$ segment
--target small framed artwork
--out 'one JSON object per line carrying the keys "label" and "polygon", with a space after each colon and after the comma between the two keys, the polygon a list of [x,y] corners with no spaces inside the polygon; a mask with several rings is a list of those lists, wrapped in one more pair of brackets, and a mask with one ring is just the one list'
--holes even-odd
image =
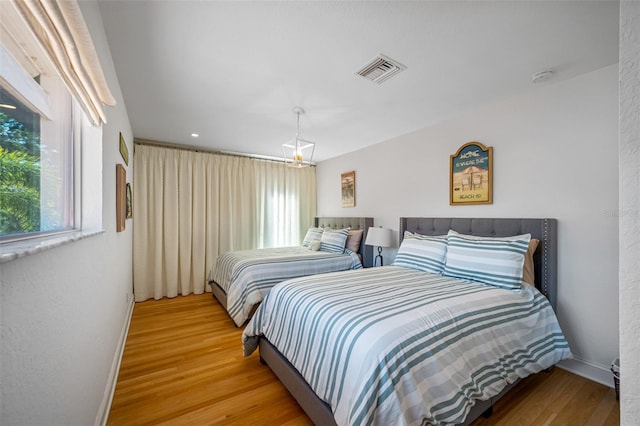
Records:
{"label": "small framed artwork", "polygon": [[355,171],[348,172],[342,173],[341,178],[341,207],[355,207]]}
{"label": "small framed artwork", "polygon": [[492,147],[487,147],[478,142],[469,142],[460,147],[455,154],[450,156],[450,205],[488,204],[492,204]]}
{"label": "small framed artwork", "polygon": [[126,208],[126,170],[122,164],[116,164],[116,218],[117,222],[116,231],[121,232],[125,230]]}
{"label": "small framed artwork", "polygon": [[126,218],[128,219],[132,218],[132,193],[131,184],[127,182],[126,187]]}
{"label": "small framed artwork", "polygon": [[124,161],[127,166],[128,166],[129,157],[128,148],[121,132],[120,131],[119,138],[119,150]]}

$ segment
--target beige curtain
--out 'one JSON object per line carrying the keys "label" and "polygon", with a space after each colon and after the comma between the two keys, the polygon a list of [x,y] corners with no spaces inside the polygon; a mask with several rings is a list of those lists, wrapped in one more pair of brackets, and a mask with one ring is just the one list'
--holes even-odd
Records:
{"label": "beige curtain", "polygon": [[307,229],[312,223],[316,208],[316,185],[315,168],[293,169],[281,163],[256,159],[142,145],[136,145],[134,157],[134,292],[136,301],[211,291],[207,284],[207,277],[219,253],[251,248],[299,245]]}

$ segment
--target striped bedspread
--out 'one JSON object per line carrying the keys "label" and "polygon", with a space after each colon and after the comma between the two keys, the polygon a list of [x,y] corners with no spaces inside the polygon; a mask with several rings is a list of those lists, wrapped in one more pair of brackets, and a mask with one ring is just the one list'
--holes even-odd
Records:
{"label": "striped bedspread", "polygon": [[217,258],[215,267],[210,274],[209,281],[213,280],[224,290],[227,296],[227,310],[237,326],[241,326],[248,318],[254,305],[262,301],[273,285],[287,279],[316,274],[362,268],[361,262],[356,254],[350,251],[344,254],[329,253],[322,251],[311,251],[304,247],[282,247],[228,252],[221,255]]}
{"label": "striped bedspread", "polygon": [[246,357],[257,348],[259,336],[265,336],[295,366],[318,396],[330,405],[338,425],[354,425],[455,424],[463,421],[476,400],[486,400],[498,394],[508,384],[554,365],[571,354],[550,304],[534,287],[526,285],[520,290],[505,290],[486,285],[395,266],[388,266],[290,280],[274,286],[247,326],[242,337]]}

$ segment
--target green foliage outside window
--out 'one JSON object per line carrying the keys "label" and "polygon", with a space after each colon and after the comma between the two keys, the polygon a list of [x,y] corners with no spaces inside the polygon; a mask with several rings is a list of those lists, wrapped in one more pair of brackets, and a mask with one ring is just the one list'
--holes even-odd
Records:
{"label": "green foliage outside window", "polygon": [[40,231],[40,140],[39,135],[29,130],[20,122],[0,111],[0,235]]}

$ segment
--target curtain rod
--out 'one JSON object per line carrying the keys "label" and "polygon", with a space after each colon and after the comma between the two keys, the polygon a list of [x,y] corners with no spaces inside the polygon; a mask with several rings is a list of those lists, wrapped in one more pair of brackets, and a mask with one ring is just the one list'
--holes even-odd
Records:
{"label": "curtain rod", "polygon": [[[286,163],[283,159],[267,156],[254,155],[239,153],[223,151],[188,145],[182,145],[156,141],[143,139],[134,139],[134,144],[159,147],[197,152],[199,152],[236,157],[255,159],[280,163]],[[315,167],[315,164],[310,165]]]}

